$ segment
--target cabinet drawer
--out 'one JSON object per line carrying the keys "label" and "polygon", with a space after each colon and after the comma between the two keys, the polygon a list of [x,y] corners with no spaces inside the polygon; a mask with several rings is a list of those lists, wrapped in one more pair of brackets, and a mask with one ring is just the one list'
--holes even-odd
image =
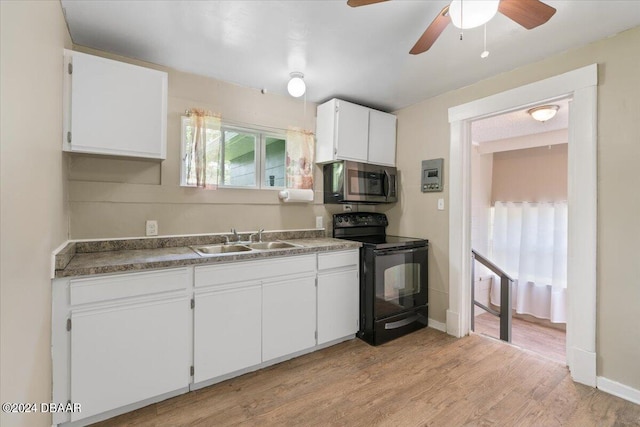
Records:
{"label": "cabinet drawer", "polygon": [[156,294],[165,292],[186,290],[188,282],[188,273],[186,268],[159,271],[121,274],[96,278],[70,279],[70,304],[74,305],[101,302],[114,299]]}
{"label": "cabinet drawer", "polygon": [[359,266],[359,250],[351,250],[347,251],[335,252],[318,255],[318,270],[323,270],[343,267],[352,266]]}
{"label": "cabinet drawer", "polygon": [[290,275],[315,272],[316,259],[315,255],[308,255],[267,259],[242,262],[236,262],[222,265],[212,266],[199,266],[195,268],[195,286],[197,287],[222,285],[237,282],[243,282],[260,280]]}

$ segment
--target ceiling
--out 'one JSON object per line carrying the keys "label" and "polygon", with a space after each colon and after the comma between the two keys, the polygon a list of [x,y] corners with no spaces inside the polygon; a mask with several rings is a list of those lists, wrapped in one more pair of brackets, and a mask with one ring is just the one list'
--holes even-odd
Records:
{"label": "ceiling", "polygon": [[396,0],[356,8],[348,7],[346,0],[320,1],[169,1],[61,0],[74,45],[85,46],[275,93],[285,94],[289,73],[295,71],[304,73],[307,86],[307,101],[318,102],[337,97],[388,111],[397,110],[450,90],[459,88],[489,77],[640,25],[640,0],[614,1],[544,1],[558,10],[547,24],[528,31],[499,13],[487,25],[487,43],[490,56],[484,60],[479,57],[483,49],[483,28],[465,30],[463,40],[459,40],[459,31],[450,24],[428,52],[410,56],[409,51],[436,15],[449,2]]}

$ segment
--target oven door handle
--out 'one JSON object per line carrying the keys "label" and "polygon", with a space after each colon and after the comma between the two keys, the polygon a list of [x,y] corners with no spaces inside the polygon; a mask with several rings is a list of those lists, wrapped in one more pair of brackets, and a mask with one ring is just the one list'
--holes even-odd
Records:
{"label": "oven door handle", "polygon": [[420,247],[416,247],[409,249],[400,250],[396,249],[384,249],[374,250],[374,255],[378,256],[385,255],[408,254],[417,252],[421,250],[426,250],[426,249],[425,245]]}

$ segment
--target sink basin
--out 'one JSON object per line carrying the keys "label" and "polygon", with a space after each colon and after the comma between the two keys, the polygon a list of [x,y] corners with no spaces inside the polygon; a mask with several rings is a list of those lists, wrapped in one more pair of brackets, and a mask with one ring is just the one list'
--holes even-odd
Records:
{"label": "sink basin", "polygon": [[253,249],[265,250],[272,249],[279,249],[299,247],[299,245],[297,245],[285,242],[258,242],[256,243],[248,244],[247,246]]}
{"label": "sink basin", "polygon": [[192,246],[191,248],[201,255],[210,255],[230,253],[250,251],[252,249],[243,245],[207,245],[205,246]]}

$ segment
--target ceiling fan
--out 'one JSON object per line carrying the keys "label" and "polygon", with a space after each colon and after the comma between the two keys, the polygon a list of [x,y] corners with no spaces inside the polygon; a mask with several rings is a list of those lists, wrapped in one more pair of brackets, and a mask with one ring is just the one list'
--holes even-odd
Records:
{"label": "ceiling fan", "polygon": [[[451,21],[456,27],[464,29],[473,28],[489,21],[494,15],[496,10],[527,29],[532,29],[547,22],[555,14],[556,9],[538,0],[497,0],[489,1],[467,0],[453,0],[450,4],[444,7],[425,31],[410,51],[411,54],[421,54],[430,48]],[[347,4],[352,7],[359,7],[389,0],[348,0]],[[483,16],[479,17],[480,21],[475,21],[474,16],[476,10]]]}

